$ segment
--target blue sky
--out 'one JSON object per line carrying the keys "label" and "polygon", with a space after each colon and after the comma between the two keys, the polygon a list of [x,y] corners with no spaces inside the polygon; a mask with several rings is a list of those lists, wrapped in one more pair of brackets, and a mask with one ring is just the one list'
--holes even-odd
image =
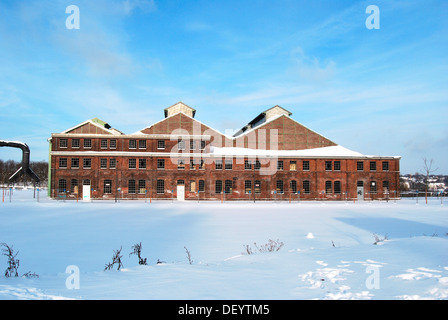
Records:
{"label": "blue sky", "polygon": [[[239,129],[261,112],[275,105],[280,105],[293,113],[292,118],[343,146],[362,153],[389,156],[400,154],[402,174],[422,171],[423,158],[433,159],[439,173],[448,175],[448,1],[334,1],[190,0],[116,0],[74,1],[26,0],[0,1],[0,139],[24,141],[30,146],[32,161],[48,159],[48,139],[52,132],[60,132],[95,116],[126,133],[133,133],[163,118],[163,109],[181,100],[197,110],[197,119],[223,132]],[[367,5],[376,4],[380,10],[380,30],[370,30],[365,27]],[[77,5],[80,11],[80,30],[66,28],[66,6]],[[20,150],[0,148],[0,159],[21,160]]]}

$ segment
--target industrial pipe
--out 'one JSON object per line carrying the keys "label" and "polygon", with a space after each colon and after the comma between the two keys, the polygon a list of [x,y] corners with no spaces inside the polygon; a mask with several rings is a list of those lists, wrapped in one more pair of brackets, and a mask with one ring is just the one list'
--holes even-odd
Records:
{"label": "industrial pipe", "polygon": [[9,179],[10,182],[15,182],[21,175],[25,174],[31,177],[36,183],[40,183],[40,179],[33,171],[30,167],[30,150],[27,144],[17,141],[8,141],[0,140],[0,147],[11,147],[18,148],[22,150],[22,165]]}

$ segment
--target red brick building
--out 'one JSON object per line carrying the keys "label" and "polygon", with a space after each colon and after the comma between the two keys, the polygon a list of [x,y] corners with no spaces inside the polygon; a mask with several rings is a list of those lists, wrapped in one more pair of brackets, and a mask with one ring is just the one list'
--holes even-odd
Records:
{"label": "red brick building", "polygon": [[86,121],[61,133],[52,133],[50,140],[49,183],[49,196],[54,197],[108,199],[125,198],[215,200],[267,200],[327,199],[336,200],[387,199],[399,196],[399,157],[367,156],[347,149],[300,124],[291,118],[291,113],[279,106],[275,106],[261,113],[233,136],[225,135],[195,119],[196,110],[180,102],[164,110],[166,118],[133,134],[124,134],[97,118]]}

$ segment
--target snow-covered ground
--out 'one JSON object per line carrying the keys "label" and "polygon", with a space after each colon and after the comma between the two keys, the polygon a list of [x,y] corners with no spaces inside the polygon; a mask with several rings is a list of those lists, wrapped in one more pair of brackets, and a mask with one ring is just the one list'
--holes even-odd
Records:
{"label": "snow-covered ground", "polygon": [[[387,202],[281,202],[274,203],[258,202],[191,202],[97,201],[91,203],[49,200],[41,193],[39,202],[34,199],[32,191],[15,190],[10,203],[8,195],[0,205],[0,242],[12,246],[20,262],[19,273],[35,272],[40,278],[3,277],[7,266],[7,256],[0,256],[0,299],[448,299],[448,206],[440,204],[440,199],[431,199],[427,206],[421,198],[418,205],[414,199]],[[256,250],[255,243],[260,247],[271,239],[285,243],[278,252],[245,254],[245,244]],[[113,251],[121,248],[123,266],[121,270],[103,271],[106,263],[111,262]],[[142,242],[142,256],[148,260],[148,266],[139,266],[136,255],[131,255],[133,245]],[[190,251],[193,262],[189,263],[184,246]],[[156,264],[158,259],[166,263]],[[66,273],[67,267],[74,272]]]}

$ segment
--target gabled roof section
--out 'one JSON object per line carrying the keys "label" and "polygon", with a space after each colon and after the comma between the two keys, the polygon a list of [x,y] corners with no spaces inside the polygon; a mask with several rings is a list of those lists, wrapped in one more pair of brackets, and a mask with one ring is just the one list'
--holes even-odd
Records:
{"label": "gabled roof section", "polygon": [[85,121],[77,125],[62,132],[62,133],[67,134],[80,134],[78,133],[87,134],[103,134],[118,135],[122,135],[123,133],[116,129],[112,128],[109,124],[102,120],[98,118],[94,118]]}
{"label": "gabled roof section", "polygon": [[285,116],[289,117],[293,114],[291,112],[278,105],[266,110],[260,114],[252,120],[245,126],[236,133],[235,132],[234,137],[236,137],[247,131],[271,120],[281,115],[285,115]]}
{"label": "gabled roof section", "polygon": [[[336,143],[301,124],[290,117],[289,118],[290,112],[280,107],[276,108],[274,107],[262,113],[232,137],[236,140],[236,145],[247,145],[248,148],[251,140],[253,144],[253,135],[257,136],[260,129],[266,130],[267,132],[271,132],[276,129],[278,133],[277,150],[297,150],[317,148],[332,146],[336,146]],[[262,148],[258,143],[257,148]],[[268,111],[274,111],[270,115]]]}
{"label": "gabled roof section", "polygon": [[164,113],[165,117],[166,118],[178,113],[183,113],[191,117],[192,118],[194,118],[196,111],[195,109],[187,105],[182,102],[179,102],[169,107],[164,109]]}

